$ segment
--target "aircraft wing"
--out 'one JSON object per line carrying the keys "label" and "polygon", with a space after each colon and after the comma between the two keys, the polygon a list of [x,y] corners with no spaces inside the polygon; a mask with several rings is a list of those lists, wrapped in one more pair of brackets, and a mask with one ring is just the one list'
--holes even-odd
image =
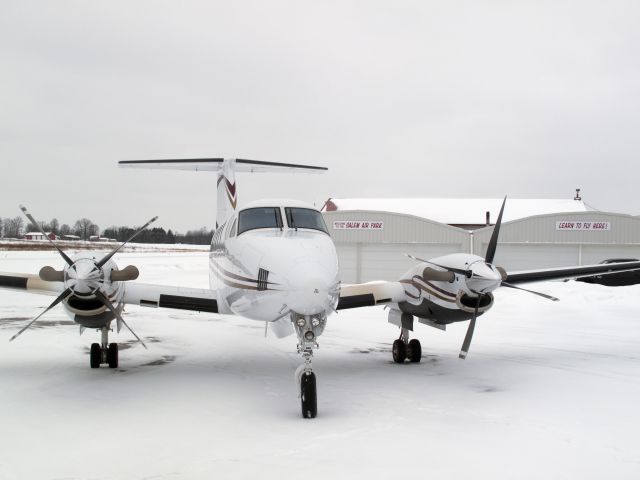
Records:
{"label": "aircraft wing", "polygon": [[125,304],[129,304],[155,308],[168,308],[203,312],[218,313],[216,294],[213,290],[148,284],[136,283],[127,283],[124,298]]}
{"label": "aircraft wing", "polygon": [[402,302],[406,300],[406,295],[403,287],[400,282],[372,282],[361,284],[346,284],[341,286],[339,300],[337,310],[371,306],[382,304]]}
{"label": "aircraft wing", "polygon": [[601,264],[585,266],[535,270],[524,271],[508,272],[504,281],[510,284],[528,283],[542,281],[572,279],[580,277],[584,277],[609,274],[636,270],[640,269],[640,262],[621,262],[619,263]]}
{"label": "aircraft wing", "polygon": [[[205,312],[217,313],[218,309],[216,296],[215,292],[208,289],[202,289],[127,282],[125,288],[124,303],[134,305],[156,308],[167,308]],[[46,295],[58,296],[65,289],[64,282],[49,282],[41,280],[38,275],[18,273],[6,273],[0,272],[0,289],[8,289]]]}
{"label": "aircraft wing", "polygon": [[57,296],[65,289],[64,284],[60,282],[49,282],[41,280],[38,275],[18,273],[8,273],[0,272],[0,289],[8,289],[22,291],[27,291],[33,293]]}

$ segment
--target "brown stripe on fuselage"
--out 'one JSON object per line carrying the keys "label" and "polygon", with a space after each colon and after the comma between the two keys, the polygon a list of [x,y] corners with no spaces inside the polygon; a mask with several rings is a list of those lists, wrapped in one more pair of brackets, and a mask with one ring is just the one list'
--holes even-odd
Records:
{"label": "brown stripe on fuselage", "polygon": [[[211,261],[216,268],[223,274],[231,278],[242,281],[254,283],[258,284],[259,280],[257,279],[253,279],[249,277],[244,277],[233,273],[228,271],[223,267],[214,259],[212,257]],[[280,285],[274,282],[270,282],[266,281],[267,285]]]}
{"label": "brown stripe on fuselage", "polygon": [[213,273],[226,285],[233,288],[249,290],[253,290],[257,291],[259,287],[255,286],[249,285],[244,285],[239,283],[233,282],[224,277],[219,271],[214,268]]}
{"label": "brown stripe on fuselage", "polygon": [[[400,283],[410,284],[419,290],[425,292],[430,295],[450,303],[455,303],[456,299],[456,296],[444,290],[442,290],[428,282],[424,282],[419,276],[414,276],[414,278],[410,280],[406,279],[400,281]],[[421,297],[416,297],[405,290],[405,294],[414,299],[418,299]],[[420,280],[420,283],[416,282],[416,278]],[[439,292],[442,292],[449,296],[445,296]],[[428,287],[433,287],[433,291],[431,288]]]}

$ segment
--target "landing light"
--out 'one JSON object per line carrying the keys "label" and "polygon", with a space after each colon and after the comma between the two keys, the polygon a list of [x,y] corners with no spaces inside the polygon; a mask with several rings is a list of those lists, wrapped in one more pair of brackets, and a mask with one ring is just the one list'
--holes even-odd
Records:
{"label": "landing light", "polygon": [[319,326],[320,322],[320,320],[316,317],[315,316],[312,320],[312,326],[315,327]]}
{"label": "landing light", "polygon": [[296,322],[299,327],[304,327],[306,324],[306,320],[303,318],[299,318]]}
{"label": "landing light", "polygon": [[313,340],[315,335],[314,334],[312,331],[307,331],[304,336],[307,341],[311,341]]}

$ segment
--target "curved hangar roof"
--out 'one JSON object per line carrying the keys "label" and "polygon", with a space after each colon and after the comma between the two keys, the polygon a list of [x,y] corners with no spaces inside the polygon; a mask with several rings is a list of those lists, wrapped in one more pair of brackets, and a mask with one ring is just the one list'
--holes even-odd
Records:
{"label": "curved hangar roof", "polygon": [[[428,219],[445,224],[460,226],[484,226],[486,222],[486,212],[490,212],[490,223],[494,223],[497,218],[503,199],[493,199],[409,198],[346,198],[342,199],[332,198],[325,203],[322,211],[353,211],[364,210],[406,214]],[[583,212],[592,210],[582,200],[564,199],[512,199],[508,198],[503,217],[504,222],[545,214]]]}

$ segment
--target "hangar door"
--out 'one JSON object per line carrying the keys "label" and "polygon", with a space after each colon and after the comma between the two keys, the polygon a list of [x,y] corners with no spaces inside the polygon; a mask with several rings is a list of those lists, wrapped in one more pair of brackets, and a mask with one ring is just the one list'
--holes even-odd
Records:
{"label": "hangar door", "polygon": [[[497,248],[494,264],[502,267],[509,271],[526,270],[559,267],[578,265],[579,259],[578,245],[554,244],[499,244]],[[486,249],[486,245],[482,245],[482,252],[474,252],[479,255],[484,256]]]}
{"label": "hangar door", "polygon": [[640,245],[596,245],[582,244],[582,264],[585,265],[596,264],[607,259],[629,259],[631,258],[640,259]]}
{"label": "hangar door", "polygon": [[403,254],[407,253],[419,257],[427,259],[447,254],[461,252],[462,246],[447,244],[364,244],[337,244],[338,255],[340,266],[341,278],[344,283],[360,283],[378,280],[394,281],[399,279],[408,270],[417,263]]}

